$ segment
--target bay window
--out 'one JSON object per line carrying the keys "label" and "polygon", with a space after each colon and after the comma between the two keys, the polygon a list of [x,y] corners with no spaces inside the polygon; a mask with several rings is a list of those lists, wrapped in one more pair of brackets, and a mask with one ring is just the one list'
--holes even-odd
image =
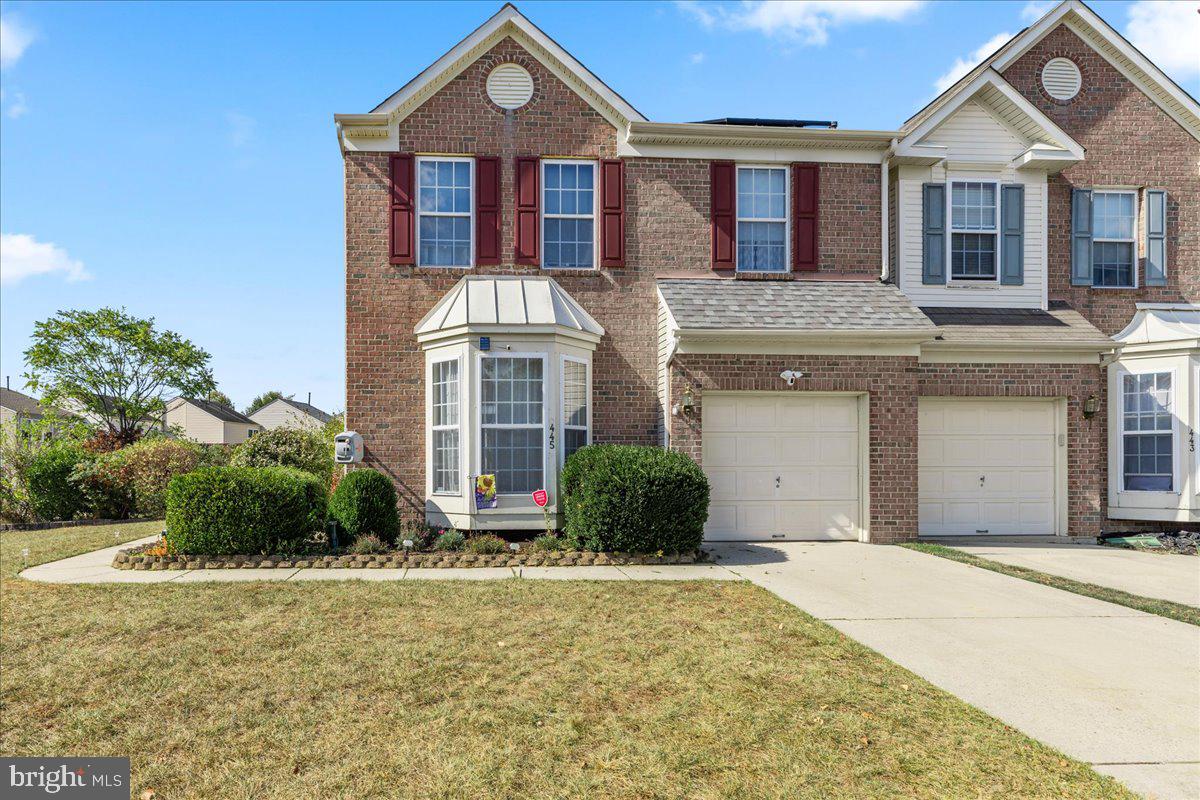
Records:
{"label": "bay window", "polygon": [[544,160],[542,164],[543,208],[542,265],[547,268],[592,268],[595,264],[595,163],[570,160]]}
{"label": "bay window", "polygon": [[1092,195],[1092,275],[1093,287],[1123,287],[1130,288],[1135,286],[1135,194],[1131,191],[1095,191]]}
{"label": "bay window", "polygon": [[975,181],[953,181],[951,185],[950,208],[951,231],[950,254],[950,280],[955,281],[991,281],[997,278],[997,223],[997,186],[995,182]]}
{"label": "bay window", "polygon": [[1122,385],[1122,466],[1123,486],[1125,491],[1172,491],[1174,487],[1174,429],[1172,372],[1158,372],[1141,374],[1124,374]]}
{"label": "bay window", "polygon": [[783,167],[738,166],[737,171],[737,270],[756,272],[783,272],[788,270],[788,170]]}
{"label": "bay window", "polygon": [[498,494],[525,494],[543,487],[544,447],[544,356],[486,356],[481,359],[480,411],[481,437],[481,474],[495,474]]}
{"label": "bay window", "polygon": [[473,187],[473,166],[471,158],[439,157],[419,157],[417,165],[417,216],[418,266],[466,268],[472,266],[473,240],[472,207]]}
{"label": "bay window", "polygon": [[589,436],[589,409],[588,370],[587,363],[579,359],[564,356],[562,367],[562,414],[563,418],[562,441],[562,462],[564,463],[570,455],[588,444]]}
{"label": "bay window", "polygon": [[460,488],[459,374],[459,359],[435,361],[431,366],[432,408],[432,457],[433,492],[437,494],[459,494]]}

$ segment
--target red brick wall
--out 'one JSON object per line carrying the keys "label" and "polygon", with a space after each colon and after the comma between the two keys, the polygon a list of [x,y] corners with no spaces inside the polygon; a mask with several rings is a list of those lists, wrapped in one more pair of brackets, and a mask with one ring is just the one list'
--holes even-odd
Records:
{"label": "red brick wall", "polygon": [[[1086,149],[1086,159],[1049,180],[1049,292],[1051,299],[1065,299],[1108,335],[1120,331],[1132,318],[1136,302],[1200,302],[1200,144],[1112,66],[1065,26],[1059,26],[1005,71],[1003,77]],[[1168,286],[1132,290],[1079,288],[1070,286],[1070,189],[1103,185],[1165,188],[1168,192]],[[1047,61],[1059,56],[1072,59],[1082,71],[1082,89],[1074,99],[1065,102],[1052,99],[1041,88],[1040,71]]]}

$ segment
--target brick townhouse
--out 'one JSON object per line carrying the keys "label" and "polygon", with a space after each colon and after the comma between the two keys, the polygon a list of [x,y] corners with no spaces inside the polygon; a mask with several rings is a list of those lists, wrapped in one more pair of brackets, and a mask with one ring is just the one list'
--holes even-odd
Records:
{"label": "brick townhouse", "polygon": [[[1054,8],[895,130],[862,130],[785,120],[727,119],[693,123],[653,123],[509,4],[370,113],[335,116],[346,169],[347,425],[364,435],[367,464],[392,476],[406,514],[461,528],[511,530],[544,525],[530,492],[545,488],[556,513],[558,471],[568,454],[590,442],[675,447],[700,461],[713,487],[706,535],[713,539],[852,539],[884,543],[937,534],[1063,535],[1191,523],[1200,516],[1200,463],[1193,436],[1200,404],[1200,125],[1199,104],[1085,5],[1072,0]],[[496,507],[478,508],[473,487],[480,474],[496,475]]]}

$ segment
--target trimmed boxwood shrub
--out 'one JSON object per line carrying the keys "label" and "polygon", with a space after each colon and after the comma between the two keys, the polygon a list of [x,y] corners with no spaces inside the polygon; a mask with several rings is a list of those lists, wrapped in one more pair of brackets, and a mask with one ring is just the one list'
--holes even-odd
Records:
{"label": "trimmed boxwood shrub", "polygon": [[26,470],[25,479],[33,512],[41,520],[49,521],[70,520],[85,509],[87,501],[81,487],[71,478],[75,467],[89,458],[82,449],[72,446],[57,447],[51,446],[40,451],[32,460]]}
{"label": "trimmed boxwood shrub", "polygon": [[698,463],[684,454],[659,448],[623,445],[595,445],[582,448],[567,459],[558,484],[566,515],[565,538],[571,548],[596,551],[653,552],[675,553],[695,550],[700,544],[708,514],[709,484]]}
{"label": "trimmed boxwood shrub", "polygon": [[184,554],[217,555],[286,553],[297,549],[306,538],[323,527],[327,509],[327,498],[321,478],[296,469],[279,467],[208,467],[173,478],[168,487],[166,501],[167,544],[172,552]]}
{"label": "trimmed boxwood shrub", "polygon": [[329,502],[329,516],[338,523],[339,538],[344,534],[346,544],[364,535],[374,535],[389,545],[395,542],[399,526],[396,492],[391,480],[380,472],[369,469],[358,469],[349,473],[339,481]]}

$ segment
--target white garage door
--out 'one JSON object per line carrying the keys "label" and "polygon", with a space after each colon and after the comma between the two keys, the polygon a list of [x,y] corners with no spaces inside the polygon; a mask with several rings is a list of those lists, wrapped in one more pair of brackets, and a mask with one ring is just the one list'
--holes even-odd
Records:
{"label": "white garage door", "polygon": [[919,527],[921,535],[1051,535],[1055,533],[1056,417],[1055,404],[1049,401],[944,399],[923,397],[919,402]]}
{"label": "white garage door", "polygon": [[859,526],[859,442],[857,397],[816,395],[716,394],[705,394],[702,413],[703,431],[702,462],[712,488],[706,537],[714,540],[857,539]]}

